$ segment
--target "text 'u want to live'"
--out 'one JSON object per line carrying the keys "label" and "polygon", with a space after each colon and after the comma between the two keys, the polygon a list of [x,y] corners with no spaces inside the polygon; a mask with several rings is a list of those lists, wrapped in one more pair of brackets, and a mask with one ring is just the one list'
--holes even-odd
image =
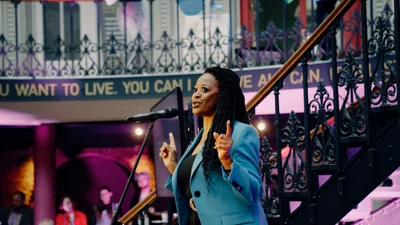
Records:
{"label": "text 'u want to live'", "polygon": [[177,87],[187,87],[189,92],[192,88],[192,80],[177,79],[167,80],[160,80],[162,79],[151,82],[149,80],[137,81],[139,80],[129,81],[130,80],[122,81],[109,80],[105,81],[86,81],[82,82],[50,81],[34,82],[36,81],[22,82],[11,82],[9,83],[5,82],[0,85],[0,97],[41,97],[64,96],[103,96],[126,95],[133,95],[140,94],[144,95],[149,94],[158,94],[167,93]]}

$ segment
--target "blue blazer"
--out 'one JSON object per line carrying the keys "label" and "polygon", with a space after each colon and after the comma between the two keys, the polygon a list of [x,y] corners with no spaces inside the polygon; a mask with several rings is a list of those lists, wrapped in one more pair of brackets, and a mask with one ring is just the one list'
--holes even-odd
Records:
{"label": "blue blazer", "polygon": [[[203,174],[202,161],[202,148],[194,160],[191,172],[190,184],[191,190],[200,220],[202,225],[231,225],[240,224],[267,225],[266,217],[263,211],[260,201],[263,191],[259,165],[260,151],[260,147],[258,133],[252,126],[239,122],[235,122],[233,127],[232,136],[233,143],[230,152],[231,157],[233,161],[231,174],[227,175],[221,166],[222,175],[215,173],[211,174],[209,178],[211,182],[209,187]],[[196,137],[180,160],[173,174],[168,177],[165,187],[171,190],[174,194],[177,208],[179,224],[186,225],[188,221],[190,210],[189,201],[184,194],[185,192],[178,187],[178,170],[183,160],[195,149],[201,138],[203,129]]]}

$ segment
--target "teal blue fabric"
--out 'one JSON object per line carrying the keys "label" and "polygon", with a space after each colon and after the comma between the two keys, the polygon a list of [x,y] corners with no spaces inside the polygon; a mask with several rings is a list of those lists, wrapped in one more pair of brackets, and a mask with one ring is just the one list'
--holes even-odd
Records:
{"label": "teal blue fabric", "polygon": [[[202,161],[202,149],[197,155],[192,167],[190,183],[191,190],[202,225],[228,225],[243,224],[264,225],[268,224],[260,202],[263,191],[259,166],[260,151],[259,138],[257,131],[252,126],[239,122],[235,122],[233,128],[232,136],[233,142],[230,152],[233,161],[231,175],[226,174],[221,166],[222,176],[217,173],[212,173],[209,178],[210,182],[209,187],[203,174]],[[189,201],[184,194],[184,190],[180,190],[178,184],[178,170],[182,160],[192,153],[197,144],[200,140],[203,132],[201,130],[180,160],[175,170],[174,174],[170,175],[164,186],[173,192],[176,202],[179,224],[186,225],[189,218],[189,213],[191,209],[189,205]]]}

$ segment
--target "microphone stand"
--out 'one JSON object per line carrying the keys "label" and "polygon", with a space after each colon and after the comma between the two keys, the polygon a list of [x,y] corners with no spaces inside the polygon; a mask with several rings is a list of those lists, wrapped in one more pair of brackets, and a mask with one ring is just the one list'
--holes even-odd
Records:
{"label": "microphone stand", "polygon": [[145,206],[139,214],[140,225],[145,225],[145,216],[148,210],[147,209],[147,205],[146,208]]}
{"label": "microphone stand", "polygon": [[154,126],[154,122],[156,119],[152,120],[151,120],[147,131],[141,147],[139,153],[137,157],[134,165],[128,179],[116,210],[115,211],[110,225],[120,225],[123,223],[118,222],[117,218],[120,213],[122,205],[123,202],[125,198],[130,184],[133,178],[139,162],[144,150],[145,144],[148,138],[148,137]]}

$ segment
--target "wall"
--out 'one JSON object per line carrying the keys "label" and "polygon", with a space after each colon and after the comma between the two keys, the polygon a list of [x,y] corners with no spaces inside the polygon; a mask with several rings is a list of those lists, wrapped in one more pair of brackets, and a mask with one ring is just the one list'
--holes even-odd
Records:
{"label": "wall", "polygon": [[[132,99],[124,100],[105,100],[83,101],[57,101],[35,102],[0,102],[0,109],[5,109],[9,111],[10,117],[5,121],[0,116],[0,124],[8,124],[8,122],[12,120],[15,124],[33,125],[37,125],[41,123],[66,122],[81,122],[104,121],[122,121],[129,116],[135,115],[136,114],[149,112],[151,107],[161,99]],[[187,97],[183,99],[185,107],[190,98]]]}
{"label": "wall", "polygon": [[0,203],[3,206],[11,204],[11,197],[13,192],[17,190],[21,191],[26,195],[25,204],[29,205],[33,195],[34,183],[34,172],[33,153],[32,149],[18,149],[20,150],[6,151],[1,151],[0,154],[0,196],[1,196]]}

